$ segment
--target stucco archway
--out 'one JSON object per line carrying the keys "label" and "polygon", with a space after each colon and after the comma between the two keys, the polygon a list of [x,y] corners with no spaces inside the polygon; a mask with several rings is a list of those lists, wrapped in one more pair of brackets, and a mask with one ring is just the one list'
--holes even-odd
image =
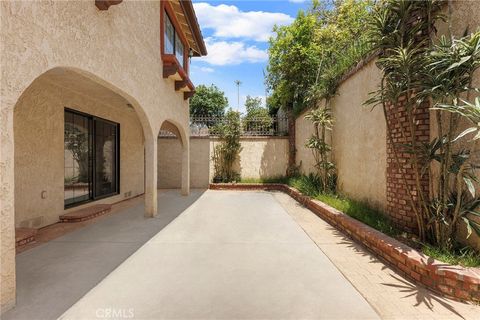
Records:
{"label": "stucco archway", "polygon": [[[41,113],[48,107],[52,107],[43,87],[48,87],[56,91],[53,95],[57,102],[62,108],[81,109],[77,111],[84,111],[84,100],[94,108],[90,112],[95,116],[102,116],[107,119],[114,114],[123,113],[130,118],[135,118],[141,131],[142,141],[145,148],[145,159],[141,159],[146,171],[156,170],[156,158],[153,151],[156,145],[156,139],[146,113],[137,101],[118,87],[89,72],[73,67],[55,67],[43,73],[34,79],[21,95],[15,105],[14,112],[14,132],[18,124],[19,105],[26,99],[30,98],[28,109],[29,114],[32,110]],[[157,213],[156,195],[155,188],[156,182],[152,176],[156,176],[156,171],[141,175],[146,178],[142,184],[144,188],[146,209],[146,216],[153,216]],[[19,129],[14,133],[17,139]],[[129,131],[121,130],[123,135]],[[72,101],[73,95],[77,98]],[[105,111],[108,107],[112,110]]]}
{"label": "stucco archway", "polygon": [[[15,304],[15,226],[21,226],[37,228],[55,222],[64,209],[63,198],[57,195],[64,192],[63,186],[64,178],[57,172],[65,169],[56,167],[55,162],[64,162],[64,156],[62,151],[49,152],[50,145],[63,146],[64,108],[78,109],[82,112],[90,111],[93,116],[109,118],[109,113],[117,113],[113,118],[123,117],[129,121],[117,120],[124,123],[122,133],[136,137],[130,141],[136,144],[135,155],[130,161],[141,160],[136,165],[142,172],[129,171],[128,177],[136,177],[136,182],[129,182],[136,187],[134,194],[127,192],[129,198],[145,192],[145,216],[154,216],[157,212],[156,163],[156,152],[157,138],[154,134],[146,114],[138,102],[116,86],[107,82],[88,72],[73,67],[55,67],[39,75],[26,85],[16,100],[6,100],[12,107],[4,110],[2,117],[2,129],[5,134],[2,139],[2,163],[9,164],[2,169],[2,182],[9,186],[9,191],[1,197],[9,201],[2,202],[2,251],[2,308],[8,309]],[[19,210],[40,212],[42,200],[55,203],[52,216],[40,218],[35,216],[19,221]],[[125,190],[120,187],[117,198],[126,197]],[[22,168],[30,168],[28,172],[21,173]],[[55,174],[51,174],[51,168],[55,168]],[[23,148],[17,148],[24,143]],[[41,183],[35,183],[36,178]]]}
{"label": "stucco archway", "polygon": [[[119,151],[120,163],[123,167],[119,174],[121,177],[117,195],[100,200],[113,203],[145,193],[145,216],[153,216],[157,213],[156,163],[156,147],[157,141],[144,111],[137,101],[117,87],[87,72],[75,68],[65,67],[56,67],[41,74],[32,81],[21,94],[10,110],[12,144],[15,151],[2,155],[2,159],[12,159],[12,204],[8,207],[2,205],[2,214],[8,214],[11,218],[12,223],[8,225],[8,233],[13,236],[17,227],[38,228],[58,221],[58,216],[64,213],[64,149],[64,113],[66,108],[117,122],[120,128],[119,137],[122,147]],[[2,255],[2,281],[5,285],[2,289],[2,301],[9,301],[2,306],[13,306],[15,293],[15,241],[13,237],[4,246],[8,248],[8,256]],[[3,282],[4,276],[8,281]]]}
{"label": "stucco archway", "polygon": [[159,189],[170,188],[180,188],[182,195],[188,195],[190,191],[190,175],[189,142],[189,138],[185,131],[181,125],[172,120],[165,120],[162,124],[158,136],[158,174],[157,185]]}

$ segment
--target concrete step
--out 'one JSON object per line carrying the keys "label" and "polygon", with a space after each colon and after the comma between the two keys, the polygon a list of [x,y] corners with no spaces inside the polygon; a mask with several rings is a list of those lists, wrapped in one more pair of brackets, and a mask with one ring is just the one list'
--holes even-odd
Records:
{"label": "concrete step", "polygon": [[15,230],[15,234],[16,248],[24,246],[28,244],[36,241],[35,237],[37,233],[37,229],[31,228],[16,228]]}
{"label": "concrete step", "polygon": [[69,223],[85,221],[99,216],[110,212],[112,206],[108,204],[102,204],[98,205],[93,205],[93,206],[77,210],[60,216],[60,222]]}

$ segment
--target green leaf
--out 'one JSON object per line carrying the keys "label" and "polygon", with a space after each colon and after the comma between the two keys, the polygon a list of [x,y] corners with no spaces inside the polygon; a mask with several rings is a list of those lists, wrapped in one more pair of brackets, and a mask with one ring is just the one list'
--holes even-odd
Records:
{"label": "green leaf", "polygon": [[475,187],[471,179],[467,177],[463,177],[464,180],[470,193],[471,193],[472,197],[475,197]]}
{"label": "green leaf", "polygon": [[448,68],[447,69],[446,71],[449,71],[455,68],[460,66],[472,58],[472,56],[466,56],[462,58],[458,62],[454,63]]}
{"label": "green leaf", "polygon": [[478,128],[474,127],[470,127],[472,128],[469,128],[465,130],[461,133],[454,139],[451,141],[454,142],[459,139],[468,134],[474,132],[478,130]]}
{"label": "green leaf", "polygon": [[469,220],[465,217],[462,217],[462,218],[466,225],[467,229],[467,236],[466,238],[468,239],[472,233],[472,227]]}

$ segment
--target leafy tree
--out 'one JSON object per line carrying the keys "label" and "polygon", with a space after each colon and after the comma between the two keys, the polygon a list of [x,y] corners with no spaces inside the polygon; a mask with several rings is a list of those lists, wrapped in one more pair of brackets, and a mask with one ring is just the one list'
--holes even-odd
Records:
{"label": "leafy tree", "polygon": [[245,104],[246,110],[246,114],[243,119],[244,131],[253,134],[267,131],[271,128],[273,124],[273,120],[270,115],[268,109],[261,106],[261,98],[255,97],[247,96]]}
{"label": "leafy tree", "polygon": [[352,0],[334,1],[332,6],[327,5],[325,1],[314,0],[309,10],[299,12],[294,22],[289,26],[274,27],[274,36],[270,39],[269,56],[266,79],[266,84],[271,96],[268,100],[270,110],[284,108],[289,119],[289,173],[295,169],[295,121],[294,114],[310,107],[316,107],[319,100],[325,97],[329,101],[335,94],[341,76],[368,51],[369,46],[361,44],[358,39],[360,35],[365,33],[365,23],[368,19],[372,4],[371,0]]}
{"label": "leafy tree", "polygon": [[312,96],[323,98],[327,95],[333,95],[339,80],[343,73],[368,51],[369,47],[361,48],[354,46],[365,33],[367,24],[372,6],[372,0],[344,0],[333,2],[333,6],[327,5],[325,1],[313,1],[310,9],[305,12],[301,10],[292,24],[287,26],[274,27],[274,36],[270,39],[269,56],[269,63],[267,69],[266,83],[271,92],[272,98],[270,102],[280,107],[293,108],[298,112],[308,107],[315,107],[318,99],[313,99]]}
{"label": "leafy tree", "polygon": [[314,40],[317,23],[315,15],[300,11],[294,22],[290,25],[286,26],[274,27],[274,36],[270,39],[269,56],[269,63],[267,69],[266,83],[271,92],[274,101],[284,108],[291,109],[295,106],[302,108],[305,101],[305,94],[310,86],[314,83],[316,74],[313,70],[317,70],[320,60],[319,54],[320,49]]}
{"label": "leafy tree", "polygon": [[274,27],[274,36],[270,39],[269,56],[269,63],[267,69],[266,84],[271,92],[271,97],[268,102],[275,102],[278,108],[284,108],[288,117],[289,129],[289,153],[287,175],[290,176],[294,174],[296,168],[295,163],[295,156],[296,152],[295,141],[295,120],[293,111],[295,107],[301,109],[305,100],[305,94],[315,79],[315,72],[310,71],[316,70],[319,62],[319,57],[318,53],[319,49],[313,40],[316,23],[316,19],[313,15],[300,11],[294,22],[288,26]]}
{"label": "leafy tree", "polygon": [[246,98],[245,105],[247,113],[247,114],[256,111],[254,110],[262,109],[261,102],[262,102],[260,97],[252,97],[248,95]]}
{"label": "leafy tree", "polygon": [[211,86],[200,85],[196,87],[196,91],[194,96],[190,100],[190,115],[193,117],[220,117],[224,115],[226,107],[228,106],[228,100],[225,96],[224,92],[220,91],[218,87],[212,84]]}

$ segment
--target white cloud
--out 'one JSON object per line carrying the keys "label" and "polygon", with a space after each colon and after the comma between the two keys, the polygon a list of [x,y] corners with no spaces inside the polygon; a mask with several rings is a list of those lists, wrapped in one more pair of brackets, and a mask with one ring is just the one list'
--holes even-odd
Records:
{"label": "white cloud", "polygon": [[296,3],[303,3],[307,0],[289,0],[289,2]]}
{"label": "white cloud", "polygon": [[224,38],[241,38],[264,42],[269,40],[274,24],[283,25],[290,24],[294,19],[287,14],[281,13],[258,11],[252,11],[244,12],[239,10],[236,6],[221,4],[217,6],[213,6],[207,3],[193,3],[200,25],[205,29],[213,29],[213,37]]}
{"label": "white cloud", "polygon": [[268,57],[266,50],[260,49],[254,45],[250,46],[238,41],[229,42],[225,41],[217,41],[211,37],[204,39],[207,47],[208,55],[198,59],[204,61],[212,65],[234,65],[246,62],[253,63],[266,61]]}
{"label": "white cloud", "polygon": [[208,73],[213,73],[215,70],[213,68],[207,67],[200,67],[200,69],[199,67],[200,71]]}

